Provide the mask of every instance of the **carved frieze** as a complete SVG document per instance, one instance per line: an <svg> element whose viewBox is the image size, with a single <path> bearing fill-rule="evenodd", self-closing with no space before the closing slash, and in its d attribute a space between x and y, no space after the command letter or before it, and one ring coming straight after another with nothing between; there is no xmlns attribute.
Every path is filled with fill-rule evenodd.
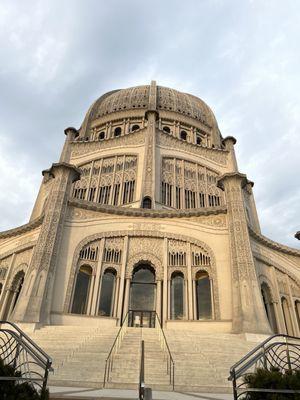
<svg viewBox="0 0 300 400"><path fill-rule="evenodd" d="M224 150L213 149L205 147L197 146L194 145L175 138L165 133L160 132L158 137L160 145L169 149L173 149L183 151L185 151L210 160L217 164L223 166L227 165L228 152Z"/></svg>
<svg viewBox="0 0 300 400"><path fill-rule="evenodd" d="M127 146L138 146L144 144L144 132L140 131L141 132L131 133L130 135L122 136L115 138L103 141L74 142L71 143L71 157L75 158L86 154L100 151L105 149L118 148L123 148Z"/></svg>
<svg viewBox="0 0 300 400"><path fill-rule="evenodd" d="M129 239L129 243L128 258L132 258L135 254L140 253L151 253L155 255L160 259L162 260L163 258L163 240L159 238L139 237L134 237Z"/></svg>

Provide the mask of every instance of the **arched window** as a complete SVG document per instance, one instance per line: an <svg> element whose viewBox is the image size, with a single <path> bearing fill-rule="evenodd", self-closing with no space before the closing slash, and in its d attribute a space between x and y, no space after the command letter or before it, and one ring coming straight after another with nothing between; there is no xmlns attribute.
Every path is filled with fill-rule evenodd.
<svg viewBox="0 0 300 400"><path fill-rule="evenodd" d="M184 317L184 278L182 273L180 272L174 272L171 277L171 319L183 319Z"/></svg>
<svg viewBox="0 0 300 400"><path fill-rule="evenodd" d="M198 135L196 137L196 143L197 145L201 145L202 141L201 137Z"/></svg>
<svg viewBox="0 0 300 400"><path fill-rule="evenodd" d="M269 287L264 281L261 286L261 291L264 305L268 320L269 320L270 326L274 333L277 333L278 331L275 313L274 306L271 295L271 292Z"/></svg>
<svg viewBox="0 0 300 400"><path fill-rule="evenodd" d="M206 271L199 271L196 275L196 295L197 317L198 320L203 319L211 319L212 317L211 291L210 279Z"/></svg>
<svg viewBox="0 0 300 400"><path fill-rule="evenodd" d="M142 208L147 209L151 209L152 207L152 201L150 197L144 197L143 200L142 204Z"/></svg>
<svg viewBox="0 0 300 400"><path fill-rule="evenodd" d="M294 335L292 323L290 312L287 300L285 297L282 297L281 300L282 309L284 317L285 326L287 334L291 336L293 336Z"/></svg>
<svg viewBox="0 0 300 400"><path fill-rule="evenodd" d="M171 131L169 127L168 126L164 126L163 129L163 131L167 133L171 133Z"/></svg>
<svg viewBox="0 0 300 400"><path fill-rule="evenodd" d="M98 311L98 315L107 316L112 316L113 312L114 293L115 289L115 285L116 271L112 269L107 269L104 273L102 279L100 297L99 307Z"/></svg>
<svg viewBox="0 0 300 400"><path fill-rule="evenodd" d="M84 265L80 267L80 268L77 274L73 300L72 308L71 312L78 314L86 314L87 312L88 301L89 295L90 287L92 272L92 268L88 265Z"/></svg>
<svg viewBox="0 0 300 400"><path fill-rule="evenodd" d="M105 132L103 131L99 133L99 140L104 140L105 138Z"/></svg>
<svg viewBox="0 0 300 400"><path fill-rule="evenodd" d="M25 273L22 271L18 273L14 279L13 283L13 287L15 291L14 300L13 298L13 303L11 311L13 311L16 305L22 289L24 281Z"/></svg>
<svg viewBox="0 0 300 400"><path fill-rule="evenodd" d="M131 129L133 131L135 131L141 128L140 127L139 125L133 125Z"/></svg>
<svg viewBox="0 0 300 400"><path fill-rule="evenodd" d="M151 311L155 310L155 286L156 288L155 279L155 273L152 267L148 264L140 264L134 269L131 283L130 300L130 309L132 310Z"/></svg>
<svg viewBox="0 0 300 400"><path fill-rule="evenodd" d="M122 131L121 127L116 127L114 130L114 136L117 137L121 135Z"/></svg>
<svg viewBox="0 0 300 400"><path fill-rule="evenodd" d="M295 310L298 324L299 331L300 329L300 301L298 300L296 300L295 303Z"/></svg>
<svg viewBox="0 0 300 400"><path fill-rule="evenodd" d="M187 139L187 132L183 130L180 132L180 137L181 139L186 141Z"/></svg>
<svg viewBox="0 0 300 400"><path fill-rule="evenodd" d="M6 320L10 315L15 308L21 292L23 286L25 274L23 270L17 273L13 279L11 286L9 290L8 299L6 307L3 316L3 320Z"/></svg>

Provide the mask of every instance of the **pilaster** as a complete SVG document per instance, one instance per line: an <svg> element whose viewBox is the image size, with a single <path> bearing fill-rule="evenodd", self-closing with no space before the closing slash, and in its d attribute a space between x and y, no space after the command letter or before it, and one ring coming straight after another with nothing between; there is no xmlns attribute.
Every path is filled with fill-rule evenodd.
<svg viewBox="0 0 300 400"><path fill-rule="evenodd" d="M236 172L223 175L219 180L218 185L225 191L228 213L231 259L232 283L232 329L234 333L247 332L263 333L270 334L271 332L266 316L256 274L254 261L251 248L242 189L242 187L247 181L246 175Z"/></svg>
<svg viewBox="0 0 300 400"><path fill-rule="evenodd" d="M29 269L37 271L30 298L24 311L24 315L20 320L27 322L39 322L50 323L50 310L52 299L52 294L60 243L61 243L64 221L67 209L67 205L71 184L80 177L80 172L75 166L65 163L55 163L49 170L43 171L53 178L53 184L48 199L47 206L45 209L45 215L37 244L36 244Z"/></svg>
<svg viewBox="0 0 300 400"><path fill-rule="evenodd" d="M145 147L143 179L143 189L141 202L145 196L151 197L153 206L155 207L155 166L156 132L156 122L157 118L156 103L156 82L152 80L150 90L148 110L146 113L146 118L148 119L148 123L146 135L145 140Z"/></svg>

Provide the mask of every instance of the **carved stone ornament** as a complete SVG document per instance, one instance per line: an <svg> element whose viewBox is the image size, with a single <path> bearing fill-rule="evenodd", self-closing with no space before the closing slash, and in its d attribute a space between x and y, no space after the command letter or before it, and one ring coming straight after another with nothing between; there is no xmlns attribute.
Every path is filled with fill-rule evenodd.
<svg viewBox="0 0 300 400"><path fill-rule="evenodd" d="M224 166L227 165L228 154L230 154L225 150L208 148L200 146L196 146L178 139L163 132L159 132L159 146L170 149L180 150L180 152L184 152L194 154L209 160L218 165Z"/></svg>
<svg viewBox="0 0 300 400"><path fill-rule="evenodd" d="M102 150L105 149L123 148L126 146L137 147L143 145L144 141L144 132L140 131L139 132L133 133L127 136L122 136L107 140L103 141L73 142L71 144L71 157L75 158L84 155L88 154L97 153Z"/></svg>
<svg viewBox="0 0 300 400"><path fill-rule="evenodd" d="M86 237L76 246L72 262L64 304L64 311L68 312L70 304L72 291L74 285L80 250L86 245L102 238L129 237L128 259L132 268L135 264L143 261L147 261L154 265L158 270L158 275L157 279L162 279L163 241L164 238L171 240L179 241L193 244L204 250L210 257L211 263L210 267L214 282L213 281L214 297L215 313L216 319L220 319L220 311L218 287L218 281L216 271L216 264L214 255L209 246L205 243L192 237L161 232L156 232L144 230L142 231L137 230L135 231L130 230L128 231L103 232ZM130 273L126 277L131 278ZM133 238L135 240L130 243ZM145 259L147 254L147 260ZM129 270L127 266L127 272Z"/></svg>

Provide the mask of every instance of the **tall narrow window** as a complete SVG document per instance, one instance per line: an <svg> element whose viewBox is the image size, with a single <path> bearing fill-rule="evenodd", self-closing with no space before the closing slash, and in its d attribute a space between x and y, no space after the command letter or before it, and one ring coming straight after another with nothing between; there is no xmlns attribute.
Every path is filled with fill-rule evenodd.
<svg viewBox="0 0 300 400"><path fill-rule="evenodd" d="M287 334L291 336L295 335L294 334L291 317L288 303L286 298L282 296L281 301L282 309L284 317L285 326Z"/></svg>
<svg viewBox="0 0 300 400"><path fill-rule="evenodd" d="M177 186L176 187L176 208L179 209L181 208L181 188Z"/></svg>
<svg viewBox="0 0 300 400"><path fill-rule="evenodd" d="M298 300L296 301L295 302L295 309L297 320L299 331L300 329L300 301Z"/></svg>
<svg viewBox="0 0 300 400"><path fill-rule="evenodd" d="M211 291L210 280L208 274L204 271L199 271L196 275L196 294L197 316L197 320L206 319L211 319L212 317Z"/></svg>
<svg viewBox="0 0 300 400"><path fill-rule="evenodd" d="M119 183L114 185L113 198L113 205L118 205L119 199L118 201L119 197L120 189L120 185Z"/></svg>
<svg viewBox="0 0 300 400"><path fill-rule="evenodd" d="M184 278L182 273L176 272L172 274L171 281L171 319L183 319L184 317Z"/></svg>
<svg viewBox="0 0 300 400"><path fill-rule="evenodd" d="M132 181L128 181L124 183L123 190L123 204L133 202L134 198L135 181L133 179Z"/></svg>
<svg viewBox="0 0 300 400"><path fill-rule="evenodd" d="M98 315L107 316L112 316L113 310L114 295L115 287L115 280L116 274L115 270L109 269L108 269L103 273L101 288Z"/></svg>
<svg viewBox="0 0 300 400"><path fill-rule="evenodd" d="M262 297L266 313L268 319L270 324L270 326L274 333L277 333L278 331L275 313L274 306L273 302L272 301L271 292L269 286L265 283L261 284L261 289Z"/></svg>
<svg viewBox="0 0 300 400"><path fill-rule="evenodd" d="M75 287L71 312L78 314L86 314L87 312L88 299L90 287L90 283L92 274L92 269L89 265L81 266L77 274L76 282Z"/></svg>

